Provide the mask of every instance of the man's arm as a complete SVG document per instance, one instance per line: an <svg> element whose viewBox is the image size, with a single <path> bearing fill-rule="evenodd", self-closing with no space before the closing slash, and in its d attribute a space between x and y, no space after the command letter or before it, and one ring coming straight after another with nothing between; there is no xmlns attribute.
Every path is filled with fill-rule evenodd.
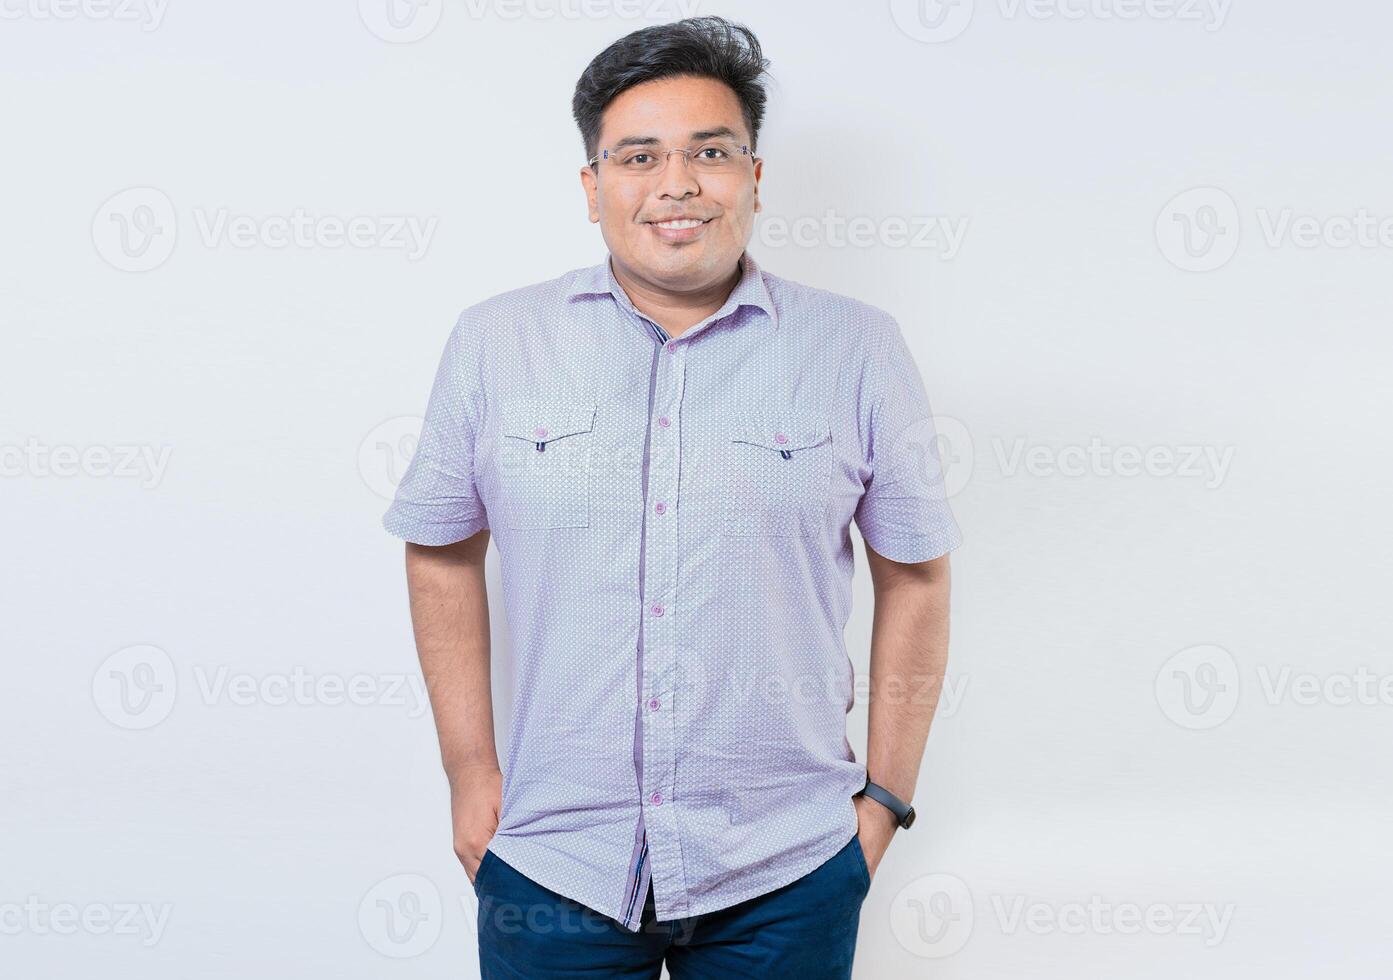
<svg viewBox="0 0 1393 980"><path fill-rule="evenodd" d="M869 712L867 771L872 780L907 802L912 800L931 722L939 699L947 661L949 630L949 558L947 554L925 562L899 563L878 555L868 545L866 549L874 593L874 603L869 680ZM898 824L890 810L865 796L856 796L859 832L870 869L873 874Z"/></svg>
<svg viewBox="0 0 1393 980"><path fill-rule="evenodd" d="M406 544L406 572L415 640L435 719L444 767L450 785L455 852L472 880L487 845L496 830L501 800L501 778L494 740L490 674L490 635L484 562L490 533L484 530L460 542L441 547Z"/></svg>

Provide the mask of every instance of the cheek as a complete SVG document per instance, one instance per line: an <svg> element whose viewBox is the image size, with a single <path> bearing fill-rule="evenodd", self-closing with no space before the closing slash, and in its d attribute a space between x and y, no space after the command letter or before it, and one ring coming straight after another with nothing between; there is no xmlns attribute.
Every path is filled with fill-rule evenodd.
<svg viewBox="0 0 1393 980"><path fill-rule="evenodd" d="M728 218L728 223L732 228L741 229L749 226L753 220L755 198L753 188L748 188L733 195L728 200L725 206L725 211Z"/></svg>
<svg viewBox="0 0 1393 980"><path fill-rule="evenodd" d="M747 216L753 209L755 198L755 186L751 184L745 184L733 190L727 196L727 207L734 212Z"/></svg>
<svg viewBox="0 0 1393 980"><path fill-rule="evenodd" d="M597 209L601 222L613 225L633 224L643 202L642 194L631 190L626 190L622 186L601 189L596 196Z"/></svg>

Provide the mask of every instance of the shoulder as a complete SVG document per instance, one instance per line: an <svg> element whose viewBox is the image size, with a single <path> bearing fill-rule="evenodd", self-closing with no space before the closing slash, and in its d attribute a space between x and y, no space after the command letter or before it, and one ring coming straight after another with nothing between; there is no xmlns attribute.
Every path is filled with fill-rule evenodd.
<svg viewBox="0 0 1393 980"><path fill-rule="evenodd" d="M809 338L824 346L830 345L869 356L881 350L900 329L895 317L886 310L863 300L827 289L799 282L762 271L766 286L779 317L780 327L787 326L792 332L809 334Z"/></svg>
<svg viewBox="0 0 1393 980"><path fill-rule="evenodd" d="M478 322L515 319L519 313L543 309L565 299L571 283L586 270L576 269L547 280L510 289L485 298L464 308L459 316L462 321Z"/></svg>
<svg viewBox="0 0 1393 980"><path fill-rule="evenodd" d="M455 332L461 340L478 339L488 336L496 340L500 335L519 332L526 325L555 313L564 307L576 287L593 277L594 268L576 268L550 279L510 289L485 298L466 307L459 313L455 326Z"/></svg>

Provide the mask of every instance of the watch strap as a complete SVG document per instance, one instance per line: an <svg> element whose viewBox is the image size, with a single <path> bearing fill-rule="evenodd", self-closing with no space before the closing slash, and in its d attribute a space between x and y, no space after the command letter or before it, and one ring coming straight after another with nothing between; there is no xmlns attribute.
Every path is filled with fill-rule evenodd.
<svg viewBox="0 0 1393 980"><path fill-rule="evenodd" d="M868 778L861 792L865 795L889 809L895 816L899 827L906 830L913 824L915 817L914 808L883 787L875 783Z"/></svg>

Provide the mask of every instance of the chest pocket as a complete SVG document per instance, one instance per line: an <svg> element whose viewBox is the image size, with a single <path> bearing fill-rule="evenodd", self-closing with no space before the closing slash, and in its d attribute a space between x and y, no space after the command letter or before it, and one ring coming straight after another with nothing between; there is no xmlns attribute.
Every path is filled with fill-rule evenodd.
<svg viewBox="0 0 1393 980"><path fill-rule="evenodd" d="M594 438L593 427L596 406L594 402L521 399L501 402L498 474L502 524L515 530L589 526L590 469Z"/></svg>
<svg viewBox="0 0 1393 980"><path fill-rule="evenodd" d="M828 503L833 459L830 431L825 416L792 415L784 416L748 417L735 422L727 445L729 477L724 507L723 533L738 537L813 535L822 527Z"/></svg>

